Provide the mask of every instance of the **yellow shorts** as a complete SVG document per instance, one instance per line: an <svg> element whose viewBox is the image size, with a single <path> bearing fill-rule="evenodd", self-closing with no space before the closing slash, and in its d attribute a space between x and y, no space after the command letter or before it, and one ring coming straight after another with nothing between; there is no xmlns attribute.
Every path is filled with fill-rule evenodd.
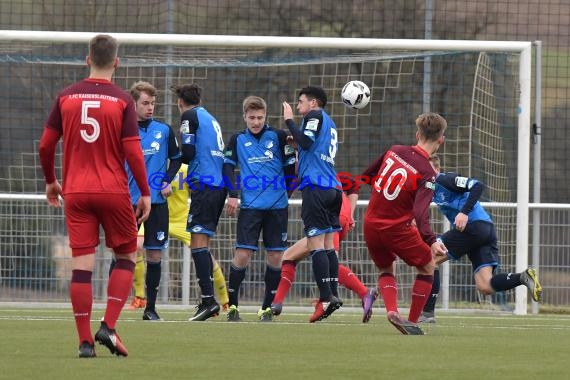
<svg viewBox="0 0 570 380"><path fill-rule="evenodd" d="M186 222L182 222L184 223L177 223L169 224L169 236L176 239L180 241L185 245L183 246L188 246L190 245L191 237L190 232L186 231Z"/></svg>

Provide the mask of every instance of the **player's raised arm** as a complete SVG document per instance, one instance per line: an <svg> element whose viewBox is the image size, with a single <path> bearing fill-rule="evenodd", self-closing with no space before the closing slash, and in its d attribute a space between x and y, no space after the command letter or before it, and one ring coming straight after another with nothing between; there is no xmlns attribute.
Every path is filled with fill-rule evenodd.
<svg viewBox="0 0 570 380"><path fill-rule="evenodd" d="M309 129L309 126L306 122L305 117L303 120L303 124L302 128L297 127L293 119L293 115L291 106L287 102L283 102L283 113L284 119L289 130L295 141L299 145L305 150L309 150L314 141L315 136L318 132L317 130L320 124L321 123L311 124Z"/></svg>

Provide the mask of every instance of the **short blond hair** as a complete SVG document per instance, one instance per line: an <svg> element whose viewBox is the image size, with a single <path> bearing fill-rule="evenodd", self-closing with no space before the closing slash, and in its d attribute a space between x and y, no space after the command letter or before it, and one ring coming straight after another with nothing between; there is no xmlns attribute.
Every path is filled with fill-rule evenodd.
<svg viewBox="0 0 570 380"><path fill-rule="evenodd" d="M144 81L137 81L132 85L130 89L130 93L132 97L135 101L138 101L141 95L141 93L145 93L152 97L156 97L158 92L156 88L151 83Z"/></svg>
<svg viewBox="0 0 570 380"><path fill-rule="evenodd" d="M256 96L249 96L244 99L242 106L244 115L248 110L261 110L265 111L267 110L267 106L265 101L263 98Z"/></svg>
<svg viewBox="0 0 570 380"><path fill-rule="evenodd" d="M441 137L442 137L447 127L447 123L445 119L440 115L436 113L428 112L422 114L417 117L416 121L416 125L420 134L425 140L432 141L437 141Z"/></svg>

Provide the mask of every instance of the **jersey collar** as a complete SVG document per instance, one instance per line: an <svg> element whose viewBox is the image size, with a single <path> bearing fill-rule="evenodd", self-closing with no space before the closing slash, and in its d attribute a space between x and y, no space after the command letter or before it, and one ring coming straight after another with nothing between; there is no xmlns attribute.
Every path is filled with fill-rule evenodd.
<svg viewBox="0 0 570 380"><path fill-rule="evenodd" d="M85 78L85 81L93 83L99 83L108 84L112 83L112 82L106 79L98 78Z"/></svg>
<svg viewBox="0 0 570 380"><path fill-rule="evenodd" d="M422 148L417 145L412 146L412 147L417 153L421 155L427 159L430 157L427 151L426 151Z"/></svg>

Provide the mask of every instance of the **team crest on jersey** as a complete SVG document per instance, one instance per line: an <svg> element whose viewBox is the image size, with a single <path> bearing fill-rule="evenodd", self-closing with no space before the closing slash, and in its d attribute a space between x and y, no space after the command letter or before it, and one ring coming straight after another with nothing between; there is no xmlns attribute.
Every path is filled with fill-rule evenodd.
<svg viewBox="0 0 570 380"><path fill-rule="evenodd" d="M305 128L305 130L316 131L317 131L319 123L319 120L317 119L309 119L311 120L307 121Z"/></svg>
<svg viewBox="0 0 570 380"><path fill-rule="evenodd" d="M265 146L267 149L271 149L272 148L274 144L273 145L273 141L266 141Z"/></svg>
<svg viewBox="0 0 570 380"><path fill-rule="evenodd" d="M154 138L157 139L161 139L162 137L162 132L160 131L154 131Z"/></svg>
<svg viewBox="0 0 570 380"><path fill-rule="evenodd" d="M195 135L193 134L184 134L183 132L182 137L182 143L185 145L193 145L195 142Z"/></svg>
<svg viewBox="0 0 570 380"><path fill-rule="evenodd" d="M189 122L188 120L184 120L181 125L180 129L181 133L186 134L190 133L189 132Z"/></svg>
<svg viewBox="0 0 570 380"><path fill-rule="evenodd" d="M467 177L463 177L457 176L455 179L455 183L457 187L464 188L466 188L467 187L468 179Z"/></svg>
<svg viewBox="0 0 570 380"><path fill-rule="evenodd" d="M165 235L164 231L158 231L156 235L157 240L159 241L163 241L165 239Z"/></svg>

